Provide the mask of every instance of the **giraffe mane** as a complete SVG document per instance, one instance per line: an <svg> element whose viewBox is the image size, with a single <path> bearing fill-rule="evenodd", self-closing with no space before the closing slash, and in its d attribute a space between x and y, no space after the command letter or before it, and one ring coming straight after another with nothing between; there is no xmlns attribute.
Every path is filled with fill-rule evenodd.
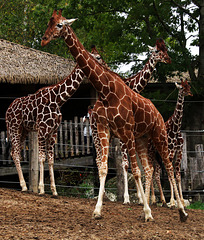
<svg viewBox="0 0 204 240"><path fill-rule="evenodd" d="M167 52L167 48L163 39L161 38L160 38L156 40L156 44L157 50L165 52Z"/></svg>

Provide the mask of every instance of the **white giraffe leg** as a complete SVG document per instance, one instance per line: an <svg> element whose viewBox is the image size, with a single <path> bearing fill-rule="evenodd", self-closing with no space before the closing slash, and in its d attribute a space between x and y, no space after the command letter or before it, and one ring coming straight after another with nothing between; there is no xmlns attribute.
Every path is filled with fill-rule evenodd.
<svg viewBox="0 0 204 240"><path fill-rule="evenodd" d="M40 143L39 145L39 164L40 172L39 185L38 190L39 188L39 194L41 194L41 195L45 193L44 188L44 164L46 157L44 147L40 146Z"/></svg>
<svg viewBox="0 0 204 240"><path fill-rule="evenodd" d="M49 167L50 181L50 185L53 196L57 196L58 194L56 190L55 180L54 175L54 146L57 135L57 133L54 133L52 137L50 139L50 143L49 141L47 145L48 153L48 163Z"/></svg>
<svg viewBox="0 0 204 240"><path fill-rule="evenodd" d="M175 206L174 192L173 184L172 183L170 177L169 180L171 193L170 204L170 208L174 208Z"/></svg>
<svg viewBox="0 0 204 240"><path fill-rule="evenodd" d="M142 194L141 194L139 186L137 181L135 181L136 185L137 193L138 203L139 205L143 205L143 201Z"/></svg>
<svg viewBox="0 0 204 240"><path fill-rule="evenodd" d="M20 162L21 160L21 152L20 154L21 145L19 145L19 144L15 142L15 143L13 142L12 146L11 155L15 164L18 174L19 178L19 180L22 191L27 191L27 188L25 180L23 174Z"/></svg>
<svg viewBox="0 0 204 240"><path fill-rule="evenodd" d="M124 180L124 200L123 204L130 204L130 202L128 190L128 167L129 165L127 153L127 149L126 149L124 144L120 141L121 148L122 154L122 165Z"/></svg>
<svg viewBox="0 0 204 240"><path fill-rule="evenodd" d="M94 218L97 219L101 218L101 213L103 200L103 196L105 191L105 182L108 170L108 164L107 164L109 149L109 136L110 138L109 130L102 125L100 124L97 125L98 135L100 140L102 153L102 157L100 165L99 174L100 185L98 198L97 203L94 210L93 215Z"/></svg>

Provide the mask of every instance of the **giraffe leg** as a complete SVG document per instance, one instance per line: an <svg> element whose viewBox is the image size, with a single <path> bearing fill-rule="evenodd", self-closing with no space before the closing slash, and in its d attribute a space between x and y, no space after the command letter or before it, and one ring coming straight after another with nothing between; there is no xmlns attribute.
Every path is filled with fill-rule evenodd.
<svg viewBox="0 0 204 240"><path fill-rule="evenodd" d="M135 140L134 136L132 132L129 132L129 136L127 131L126 134L128 141L126 144L129 154L131 162L131 164L132 172L139 190L141 194L144 206L143 210L144 210L145 217L145 221L153 221L153 218L151 214L151 210L148 204L147 198L146 198L142 184L141 177L141 172L137 163L136 154L135 144Z"/></svg>
<svg viewBox="0 0 204 240"><path fill-rule="evenodd" d="M174 191L177 201L179 211L180 215L180 220L183 222L187 220L188 214L185 212L184 207L181 202L176 184L176 182L174 176L174 172L172 163L169 159L167 137L163 138L166 134L165 132L160 132L159 135L157 131L156 135L161 137L157 138L158 137L152 138L154 141L154 143L165 165L166 170L173 186ZM161 130L161 128L156 129L159 130Z"/></svg>
<svg viewBox="0 0 204 240"><path fill-rule="evenodd" d="M47 148L48 152L48 163L49 167L50 181L50 185L53 196L57 196L58 194L56 190L55 180L54 175L54 167L53 169L54 163L54 146L57 135L57 133L54 133L51 138L49 142L48 140Z"/></svg>
<svg viewBox="0 0 204 240"><path fill-rule="evenodd" d="M163 192L160 178L161 174L161 168L158 162L155 160L155 169L154 174L155 180L159 189L160 195L160 201L162 202L162 206L166 207L167 206L165 197L164 196Z"/></svg>
<svg viewBox="0 0 204 240"><path fill-rule="evenodd" d="M181 200L182 203L185 207L185 204L182 192L181 180L181 176L180 169L182 157L182 149L178 150L177 153L175 163L175 171L177 183L179 191L179 193Z"/></svg>
<svg viewBox="0 0 204 240"><path fill-rule="evenodd" d="M171 178L168 178L170 185L171 196L170 201L170 208L175 208L175 203L174 194L174 190L173 185L171 181Z"/></svg>
<svg viewBox="0 0 204 240"><path fill-rule="evenodd" d="M151 203L152 205L156 205L156 198L154 188L153 182L153 178L152 177L151 186Z"/></svg>
<svg viewBox="0 0 204 240"><path fill-rule="evenodd" d="M45 193L44 188L44 163L46 158L45 147L45 143L43 139L42 141L39 137L39 166L40 170L39 185L38 190L39 188L39 194L41 195Z"/></svg>
<svg viewBox="0 0 204 240"><path fill-rule="evenodd" d="M105 189L105 182L108 170L107 159L108 161L109 143L109 139L110 133L109 135L109 130L102 125L101 124L97 124L99 125L97 126L99 138L101 139L101 143L102 155L101 164L99 170L99 175L100 185L98 198L97 203L95 207L95 209L93 213L93 218L98 219L102 218L101 217L101 213L103 200L103 197Z"/></svg>
<svg viewBox="0 0 204 240"><path fill-rule="evenodd" d="M123 204L130 204L128 189L128 167L129 165L127 153L127 149L126 149L124 144L120 141L122 154L122 166L124 178L124 200Z"/></svg>
<svg viewBox="0 0 204 240"><path fill-rule="evenodd" d="M148 140L145 138L139 138L141 139L136 139L136 150L138 154L140 160L144 170L145 176L145 195L148 203L149 205L150 191L150 187L151 185L153 172L154 170L152 162L148 155Z"/></svg>
<svg viewBox="0 0 204 240"><path fill-rule="evenodd" d="M27 191L27 188L25 180L23 174L20 162L21 162L22 157L21 156L22 143L24 142L25 138L25 133L24 135L23 130L21 127L20 123L15 124L20 127L14 131L11 130L13 129L8 130L10 135L11 145L12 143L11 155L15 164L18 173L21 189L22 187L22 191Z"/></svg>
<svg viewBox="0 0 204 240"><path fill-rule="evenodd" d="M23 174L20 162L21 160L21 144L14 143L16 144L12 144L12 146L11 155L15 164L18 174L21 188L22 188L22 191L27 191L27 188L25 180Z"/></svg>

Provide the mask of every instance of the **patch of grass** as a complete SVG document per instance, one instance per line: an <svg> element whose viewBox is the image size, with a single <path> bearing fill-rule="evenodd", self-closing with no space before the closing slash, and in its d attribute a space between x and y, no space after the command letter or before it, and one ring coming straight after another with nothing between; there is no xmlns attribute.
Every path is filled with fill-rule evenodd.
<svg viewBox="0 0 204 240"><path fill-rule="evenodd" d="M203 203L199 201L191 204L189 204L191 205L186 208L190 209L197 209L204 210L204 203Z"/></svg>

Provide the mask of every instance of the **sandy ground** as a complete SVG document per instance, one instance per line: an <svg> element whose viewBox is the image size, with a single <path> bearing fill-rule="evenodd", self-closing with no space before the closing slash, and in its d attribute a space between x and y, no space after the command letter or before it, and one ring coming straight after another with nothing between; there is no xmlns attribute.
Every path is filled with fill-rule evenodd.
<svg viewBox="0 0 204 240"><path fill-rule="evenodd" d="M155 220L154 222L145 222L141 216L144 208L135 204L127 205L117 202L104 201L103 210L103 218L99 220L92 219L92 215L96 202L96 200L63 197L53 198L49 195L40 196L35 194L28 193L24 193L14 190L4 189L0 188L0 239L21 239L25 240L34 239L43 240L54 239L58 240L77 239L95 239L93 240L115 239L119 240L126 239L140 239L144 240L149 239L173 239L185 240L192 239L204 239L204 212L201 210L187 210L189 217L185 223L180 222L178 210L173 210L161 207L151 206L153 216Z"/></svg>

